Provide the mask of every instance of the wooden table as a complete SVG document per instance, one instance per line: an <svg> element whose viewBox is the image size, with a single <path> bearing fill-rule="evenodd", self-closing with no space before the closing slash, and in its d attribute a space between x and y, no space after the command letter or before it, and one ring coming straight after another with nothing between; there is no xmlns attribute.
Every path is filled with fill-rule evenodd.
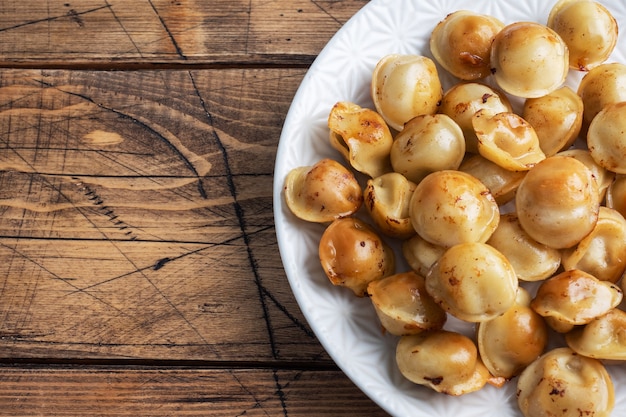
<svg viewBox="0 0 626 417"><path fill-rule="evenodd" d="M331 36L368 1L240 0L5 0L0 3L0 357L0 415L95 416L113 415L284 416L384 416L384 412L365 396L331 361L305 321L289 288L278 251L272 215L272 187L274 159L283 121L295 92L310 64Z"/></svg>

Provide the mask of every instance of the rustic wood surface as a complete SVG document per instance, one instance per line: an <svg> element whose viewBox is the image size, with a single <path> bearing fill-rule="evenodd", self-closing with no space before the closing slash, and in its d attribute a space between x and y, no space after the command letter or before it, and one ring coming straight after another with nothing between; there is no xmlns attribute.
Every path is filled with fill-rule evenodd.
<svg viewBox="0 0 626 417"><path fill-rule="evenodd" d="M0 416L52 415L343 416L385 416L384 412L367 397L335 366L315 337L301 313L287 283L278 252L272 213L272 173L281 127L294 94L307 69L329 38L368 1L154 0L9 0L0 2Z"/></svg>

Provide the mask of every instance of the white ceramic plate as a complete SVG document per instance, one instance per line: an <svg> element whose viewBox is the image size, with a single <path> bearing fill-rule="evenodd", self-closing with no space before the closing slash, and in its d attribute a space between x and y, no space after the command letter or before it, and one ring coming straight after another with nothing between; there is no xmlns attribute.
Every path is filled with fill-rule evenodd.
<svg viewBox="0 0 626 417"><path fill-rule="evenodd" d="M324 227L297 220L285 206L282 194L284 177L292 168L313 164L323 157L331 157L341 161L340 155L331 148L328 141L327 117L332 106L338 101L351 101L373 109L369 91L370 77L376 62L388 53L409 53L430 56L428 41L432 28L450 12L462 9L493 15L506 23L528 20L544 23L555 0L373 0L344 25L323 50L306 75L293 101L285 122L277 153L274 183L274 206L276 231L283 264L293 292L307 320L329 355L357 386L389 413L395 416L427 417L438 416L461 417L519 417L515 395L515 380L500 389L488 386L478 392L459 397L446 396L408 382L399 374L394 361L396 338L383 334L369 300L357 298L348 290L332 286L321 269L318 258L318 242ZM613 416L626 416L626 366L613 366L609 368L616 386L616 404ZM613 14L626 32L626 3L622 0L600 0ZM620 40L610 61L626 62L626 44ZM581 74L573 74L567 83L576 86ZM453 81L441 73L444 87L449 87Z"/></svg>

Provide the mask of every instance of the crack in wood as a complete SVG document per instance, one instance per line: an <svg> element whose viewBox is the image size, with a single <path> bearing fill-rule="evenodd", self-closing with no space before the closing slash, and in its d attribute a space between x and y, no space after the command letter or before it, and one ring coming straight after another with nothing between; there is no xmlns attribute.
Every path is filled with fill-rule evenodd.
<svg viewBox="0 0 626 417"><path fill-rule="evenodd" d="M273 375L275 383L276 389L276 393L278 396L284 416L288 416L286 398L285 392L283 390L283 386L280 381L278 375L277 371L273 371Z"/></svg>
<svg viewBox="0 0 626 417"><path fill-rule="evenodd" d="M235 211L243 237L251 269L253 273L255 285L257 286L259 298L267 331L270 346L273 358L278 359L279 355L279 350L275 341L274 330L271 321L268 303L266 299L266 294L267 290L262 283L257 264L251 245L250 237L247 231L247 226L243 208L239 202L237 196L237 190L233 178L228 151L221 140L214 124L213 116L208 107L197 85L192 73L190 71L189 75L193 87L203 109L208 122L211 127L214 138L221 152L227 174L226 178L233 200ZM275 371L274 374L275 387L281 406L284 415L288 416L285 396L282 386Z"/></svg>

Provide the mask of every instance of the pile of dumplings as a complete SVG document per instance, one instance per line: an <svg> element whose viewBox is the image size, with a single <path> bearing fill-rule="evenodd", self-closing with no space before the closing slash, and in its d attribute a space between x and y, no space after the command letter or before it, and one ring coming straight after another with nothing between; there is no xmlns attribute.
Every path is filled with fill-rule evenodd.
<svg viewBox="0 0 626 417"><path fill-rule="evenodd" d="M384 330L398 337L396 360L400 373L413 382L454 397L478 390L488 384L500 387L516 377L518 406L525 417L553 415L609 417L614 406L614 386L605 367L626 362L626 312L620 308L626 286L626 132L626 64L607 62L617 42L618 24L607 8L593 0L559 0L553 7L545 25L533 22L504 23L493 17L463 10L449 14L433 28L430 39L431 56L391 54L380 59L371 77L372 110L347 101L337 102L328 114L329 144L343 157L343 163L329 159L291 170L284 181L284 197L288 208L300 219L325 225L319 244L319 259L331 283L370 299ZM472 338L444 327L450 315L476 328ZM564 83L571 70L584 74L576 92ZM460 81L444 92L439 73L445 70ZM402 256L410 270L398 271L396 256ZM399 242L398 254L388 245L390 241ZM514 112L512 100L522 103Z"/></svg>

